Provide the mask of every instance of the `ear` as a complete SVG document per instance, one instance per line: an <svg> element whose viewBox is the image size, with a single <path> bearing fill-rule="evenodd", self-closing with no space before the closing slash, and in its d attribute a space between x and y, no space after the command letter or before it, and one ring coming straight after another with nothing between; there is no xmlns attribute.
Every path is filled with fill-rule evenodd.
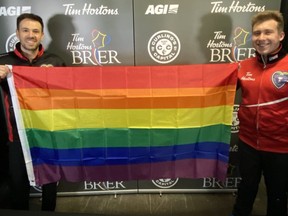
<svg viewBox="0 0 288 216"><path fill-rule="evenodd" d="M17 28L16 30L16 35L19 40L19 32Z"/></svg>
<svg viewBox="0 0 288 216"><path fill-rule="evenodd" d="M44 37L44 32L42 32L41 41L43 41Z"/></svg>
<svg viewBox="0 0 288 216"><path fill-rule="evenodd" d="M284 31L283 30L280 34L280 41L282 41L284 39L285 35Z"/></svg>

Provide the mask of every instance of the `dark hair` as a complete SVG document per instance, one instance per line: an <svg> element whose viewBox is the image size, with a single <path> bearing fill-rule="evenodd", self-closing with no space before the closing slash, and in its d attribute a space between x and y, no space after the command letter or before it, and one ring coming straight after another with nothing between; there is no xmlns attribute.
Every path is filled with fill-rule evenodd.
<svg viewBox="0 0 288 216"><path fill-rule="evenodd" d="M20 15L17 18L17 30L19 30L20 22L25 19L29 19L34 21L38 21L41 25L42 29L42 33L44 31L44 27L42 18L40 16L30 13L24 13Z"/></svg>
<svg viewBox="0 0 288 216"><path fill-rule="evenodd" d="M268 11L264 11L257 14L252 17L252 21L251 23L253 28L255 24L261 23L265 21L271 20L275 20L278 24L277 27L279 32L282 32L284 29L284 21L283 16L279 11L275 11L267 10Z"/></svg>

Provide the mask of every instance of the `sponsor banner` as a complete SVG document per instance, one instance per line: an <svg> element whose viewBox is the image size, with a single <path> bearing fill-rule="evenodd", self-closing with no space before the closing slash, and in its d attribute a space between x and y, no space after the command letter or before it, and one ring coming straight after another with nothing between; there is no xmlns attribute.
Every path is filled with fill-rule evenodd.
<svg viewBox="0 0 288 216"><path fill-rule="evenodd" d="M132 193L136 193L138 192L138 188L137 181L87 181L75 183L74 183L62 181L58 183L57 194L60 196L80 195L105 194L115 194ZM42 188L39 186L33 186L35 187L31 187L31 191L30 195L33 196L41 196Z"/></svg>
<svg viewBox="0 0 288 216"><path fill-rule="evenodd" d="M285 0L222 0L218 1L188 0L97 0L50 0L48 4L43 5L43 1L33 0L2 0L0 8L0 22L1 28L0 53L13 50L18 40L15 33L17 16L25 12L40 14L43 19L45 38L43 42L45 48L50 52L60 55L69 66L128 65L163 65L220 63L240 61L254 55L254 50L251 46L251 29L250 22L251 16L260 11L267 10L280 10L280 4L283 12L287 11L287 4ZM76 183L59 182L59 194L96 193L108 193L112 192L123 193L127 191L134 193L139 192L164 190L150 181L123 182L124 187L119 183L117 188L116 183L107 183L105 187L110 190L102 190L101 182L95 186L84 182ZM239 124L237 116L239 102L241 98L238 93L235 104L231 132L230 157L228 175L229 182L233 178L235 189L239 178L239 172L237 166L237 147ZM215 187L208 187L209 182L204 179L189 180L185 179L178 179L177 183L171 188L164 189L177 191L180 187L181 192L190 190L213 191ZM171 184L169 180L164 179L155 182L164 182L163 186ZM39 191L31 189L32 195L39 195ZM230 183L226 183L225 189L230 190ZM218 185L212 181L211 185Z"/></svg>
<svg viewBox="0 0 288 216"><path fill-rule="evenodd" d="M0 53L13 50L15 45L18 41L15 33L17 16L24 12L30 12L40 14L44 22L44 30L45 36L43 44L47 51L57 54L64 59L67 65L76 66L132 65L134 65L133 25L133 19L132 0L124 0L120 1L112 0L87 0L83 1L69 0L54 1L45 5L45 10L43 10L43 2L35 0L26 0L25 2L14 0L9 0L6 6L1 6L0 11L1 16L0 25L6 27L0 40Z"/></svg>
<svg viewBox="0 0 288 216"><path fill-rule="evenodd" d="M95 182L88 181L77 183L63 182L59 182L57 191L59 196L81 195L102 194L110 194L117 195L115 194L134 193L175 193L182 192L180 193L207 192L234 192L236 189L241 179L238 177L227 177L224 182L214 178L193 179L195 180L187 179L160 179L145 181L119 181L111 182L113 181ZM31 196L38 197L36 196L41 196L42 188L37 186L31 188Z"/></svg>
<svg viewBox="0 0 288 216"><path fill-rule="evenodd" d="M240 181L240 177L230 177L225 179L225 181L220 181L217 179L213 178L193 179L195 180L187 179L160 179L149 181L139 181L139 192L147 192L151 193L155 192L160 193L175 193L179 192L183 193L188 192L224 192L224 191L228 192L235 191Z"/></svg>
<svg viewBox="0 0 288 216"><path fill-rule="evenodd" d="M241 61L246 58L254 55L254 50L251 46L251 16L258 12L270 9L280 10L280 1L258 0L250 1L252 0L232 1L228 0L218 1L199 1L183 0L179 1L149 0L145 1L139 0L134 0L135 13L135 61L136 65L181 64L218 63Z"/></svg>

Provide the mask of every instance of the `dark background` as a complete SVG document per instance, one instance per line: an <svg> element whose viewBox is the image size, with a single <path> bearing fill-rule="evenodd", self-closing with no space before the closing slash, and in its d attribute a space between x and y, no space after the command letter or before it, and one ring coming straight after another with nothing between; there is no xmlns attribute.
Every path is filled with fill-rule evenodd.
<svg viewBox="0 0 288 216"><path fill-rule="evenodd" d="M1 6L32 6L31 12L41 15L45 24L45 39L42 44L51 52L58 54L66 61L67 65L78 66L73 64L72 53L67 48L67 43L72 41L72 33L79 33L84 40L84 45L93 45L91 32L95 29L108 36L103 51L117 53L117 57L120 63L115 62L111 65L155 65L159 64L152 60L147 51L147 44L151 36L156 32L162 30L168 30L177 34L181 43L181 51L178 57L171 64L193 64L216 63L211 61L211 50L207 48L208 41L214 37L215 31L221 30L226 37L223 41L227 43L232 43L236 28L240 27L249 32L250 28L250 19L253 13L211 13L211 1L191 0L115 0L88 0L84 1L70 0L53 0L43 6L43 2L36 0L21 1L17 0L3 0ZM59 191L70 192L79 191L96 193L107 193L112 190L131 190L136 191L153 192L164 191L155 186L150 180L141 182L124 182L116 185L125 187L105 189L105 183L98 184L98 188L85 189L84 183L74 184L60 182ZM7 133L3 107L3 98L0 94L0 168L1 172L0 187L0 203L3 194L8 192L6 175L7 171ZM81 8L85 2L97 7L104 5L110 8L118 8L119 16L105 16L101 15L88 16L64 15L63 4L72 3L77 7ZM254 0L256 5L266 5L266 9L281 10L285 19L285 30L286 36L283 43L288 50L288 0ZM6 52L5 44L8 37L16 31L16 16L4 16L0 15L1 30L0 47L0 53ZM180 179L174 189L188 191L205 187L206 190L219 188L217 182L210 183L202 179L194 180ZM231 141L231 149L236 149L231 151L229 176L235 179L231 182L238 183L237 163L237 131L233 131ZM178 14L164 14L146 15L145 11L149 5L168 5L171 4L179 4ZM220 189L235 189L235 184L233 183ZM231 5L231 0L223 0L223 5ZM243 47L248 49L251 44L248 39ZM239 4L247 4L252 1L242 0ZM34 189L31 193L37 195L38 191ZM164 188L173 192L173 188ZM137 186L141 186L140 191Z"/></svg>

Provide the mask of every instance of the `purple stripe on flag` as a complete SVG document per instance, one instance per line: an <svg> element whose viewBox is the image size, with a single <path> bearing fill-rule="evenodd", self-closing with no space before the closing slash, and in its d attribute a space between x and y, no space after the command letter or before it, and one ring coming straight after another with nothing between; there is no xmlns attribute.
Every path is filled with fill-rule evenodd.
<svg viewBox="0 0 288 216"><path fill-rule="evenodd" d="M108 181L141 180L147 180L163 178L195 178L214 177L223 180L226 178L227 166L229 165L225 162L211 159L186 159L184 160L170 161L166 162L139 164L128 165L100 166L59 166L43 164L44 165L38 165L34 167L35 178L38 185L42 185L51 182L55 182L61 180L66 180L70 182L93 181ZM149 177L149 179L145 178Z"/></svg>

